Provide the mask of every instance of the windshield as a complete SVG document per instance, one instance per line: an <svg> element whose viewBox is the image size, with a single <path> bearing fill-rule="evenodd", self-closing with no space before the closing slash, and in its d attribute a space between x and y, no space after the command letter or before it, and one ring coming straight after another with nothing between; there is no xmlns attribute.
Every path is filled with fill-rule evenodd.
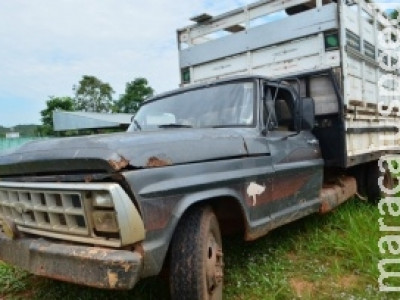
<svg viewBox="0 0 400 300"><path fill-rule="evenodd" d="M215 127L246 126L250 126L254 124L254 82L241 82L239 83L232 83L193 90L169 96L145 103L136 114L128 131L147 130L153 130L161 128L192 128Z"/></svg>

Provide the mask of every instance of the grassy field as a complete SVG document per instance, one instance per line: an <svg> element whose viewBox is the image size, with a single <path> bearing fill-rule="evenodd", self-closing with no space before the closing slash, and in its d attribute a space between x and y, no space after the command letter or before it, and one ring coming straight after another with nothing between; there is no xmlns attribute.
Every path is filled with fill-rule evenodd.
<svg viewBox="0 0 400 300"><path fill-rule="evenodd" d="M314 215L274 231L267 236L255 242L246 243L235 237L224 241L226 270L225 281L225 299L400 299L400 294L379 293L377 283L378 273L377 264L381 257L377 245L379 239L382 235L378 227L379 212L377 208L359 200L351 200L333 212L324 216ZM145 299L168 299L166 282L156 278L141 282L133 291L125 292L102 291L53 281L32 276L3 264L0 268L0 297L6 299Z"/></svg>

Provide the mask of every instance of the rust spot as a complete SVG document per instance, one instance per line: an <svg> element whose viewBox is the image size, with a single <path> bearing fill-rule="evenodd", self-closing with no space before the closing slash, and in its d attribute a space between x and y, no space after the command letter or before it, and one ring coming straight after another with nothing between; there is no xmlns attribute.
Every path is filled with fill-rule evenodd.
<svg viewBox="0 0 400 300"><path fill-rule="evenodd" d="M108 161L112 168L116 171L118 171L128 166L129 165L129 161L123 157L120 157L122 158L118 161L114 160L110 160Z"/></svg>
<svg viewBox="0 0 400 300"><path fill-rule="evenodd" d="M172 163L171 161L167 159L163 159L153 156L149 158L146 164L147 167L160 167L172 165Z"/></svg>
<svg viewBox="0 0 400 300"><path fill-rule="evenodd" d="M118 282L118 274L109 270L107 271L108 281L110 288L115 288Z"/></svg>
<svg viewBox="0 0 400 300"><path fill-rule="evenodd" d="M87 252L89 256L93 256L92 255L94 256L98 254L99 254L100 250L95 248L93 249L91 249Z"/></svg>
<svg viewBox="0 0 400 300"><path fill-rule="evenodd" d="M274 201L288 197L295 194L304 185L311 180L312 172L304 171L306 172L301 172L284 176L282 176L275 178L274 187L272 191L271 198L265 200L270 201Z"/></svg>
<svg viewBox="0 0 400 300"><path fill-rule="evenodd" d="M163 198L153 199L150 201L142 201L142 207L143 217L145 224L145 228L149 231L157 230L167 227L168 222L171 218L172 212L176 204L179 199L176 195L171 197L167 197Z"/></svg>
<svg viewBox="0 0 400 300"><path fill-rule="evenodd" d="M93 181L93 176L91 175L88 175L84 176L84 180L87 184L88 183Z"/></svg>
<svg viewBox="0 0 400 300"><path fill-rule="evenodd" d="M331 206L330 206L328 201L323 201L321 204L319 211L320 214L324 214L328 212L332 209Z"/></svg>
<svg viewBox="0 0 400 300"><path fill-rule="evenodd" d="M134 246L134 251L139 253L143 258L144 254L144 249L142 243L139 243Z"/></svg>
<svg viewBox="0 0 400 300"><path fill-rule="evenodd" d="M281 160L279 163L287 163L301 161L321 158L321 154L319 150L315 151L310 151L310 149L308 148L301 148L293 151Z"/></svg>
<svg viewBox="0 0 400 300"><path fill-rule="evenodd" d="M22 235L21 232L18 230L17 225L12 218L6 217L0 219L0 232L2 228L2 230L5 235L9 238L13 240L23 236Z"/></svg>
<svg viewBox="0 0 400 300"><path fill-rule="evenodd" d="M261 194L257 197L256 206L262 205L288 197L294 194L312 178L312 172L306 171L307 172L295 173L281 177L277 177L273 180L275 181L272 188L271 182L266 182L264 183L267 189L264 193ZM246 194L246 200L249 206L254 206L253 199Z"/></svg>
<svg viewBox="0 0 400 300"><path fill-rule="evenodd" d="M320 194L321 204L319 211L322 214L326 213L330 211L353 196L357 193L357 188L356 181L353 177L345 176L338 180L335 184L324 185L323 189L322 189Z"/></svg>
<svg viewBox="0 0 400 300"><path fill-rule="evenodd" d="M131 267L132 266L128 263L122 263L121 266L122 267L124 268L125 272L128 272Z"/></svg>

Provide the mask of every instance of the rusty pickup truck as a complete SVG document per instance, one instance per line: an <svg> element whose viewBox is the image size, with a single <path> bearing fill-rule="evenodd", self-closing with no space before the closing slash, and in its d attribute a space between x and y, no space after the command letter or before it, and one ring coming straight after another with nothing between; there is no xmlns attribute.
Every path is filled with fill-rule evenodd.
<svg viewBox="0 0 400 300"><path fill-rule="evenodd" d="M266 234L275 228L310 214L327 212L357 193L356 177L359 183L374 193L374 186L367 186L360 178L360 168L327 167L323 158L324 151L341 153L338 142L334 139L325 150L320 145L318 136L324 136L323 128L317 131L313 98L302 97L288 82L253 76L247 76L221 80L210 84L191 86L157 96L145 102L135 116L127 132L93 136L53 139L31 142L14 151L0 156L0 259L35 274L64 281L106 289L132 289L140 278L158 275L164 267L169 269L172 299L217 299L222 297L224 271L222 235L233 233L242 234L245 240L253 240ZM376 160L362 165L374 169ZM325 133L331 135L330 129Z"/></svg>

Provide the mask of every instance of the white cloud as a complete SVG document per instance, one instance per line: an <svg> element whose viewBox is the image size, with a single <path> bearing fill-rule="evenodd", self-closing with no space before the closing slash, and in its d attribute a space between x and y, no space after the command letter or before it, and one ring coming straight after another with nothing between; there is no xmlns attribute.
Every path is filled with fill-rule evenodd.
<svg viewBox="0 0 400 300"><path fill-rule="evenodd" d="M0 1L0 103L2 108L0 112L0 125L13 125L23 122L39 122L39 110L45 107L45 102L50 95L63 96L72 94L72 86L78 82L84 74L93 75L111 84L116 91L117 96L122 93L126 82L140 76L148 78L151 85L159 92L177 87L179 78L178 57L176 42L176 29L189 24L189 17L206 11L216 14L249 2L230 0L215 1L195 0L190 1L180 0L172 1L150 0L146 1L128 0L40 0L34 1L24 0ZM9 114L18 110L24 117L23 121L14 115Z"/></svg>
<svg viewBox="0 0 400 300"><path fill-rule="evenodd" d="M253 2L253 0L177 0L173 1L151 0L146 1L130 0L14 0L10 1L0 0L0 125L14 125L19 123L38 122L40 118L39 111L45 107L45 102L50 95L60 96L72 95L72 86L77 83L83 75L93 75L111 84L116 91L115 98L124 91L125 83L139 76L146 77L158 93L178 86L179 75L178 56L176 42L176 29L191 23L187 20L192 16L205 12L215 15ZM394 2L386 0L381 2Z"/></svg>

